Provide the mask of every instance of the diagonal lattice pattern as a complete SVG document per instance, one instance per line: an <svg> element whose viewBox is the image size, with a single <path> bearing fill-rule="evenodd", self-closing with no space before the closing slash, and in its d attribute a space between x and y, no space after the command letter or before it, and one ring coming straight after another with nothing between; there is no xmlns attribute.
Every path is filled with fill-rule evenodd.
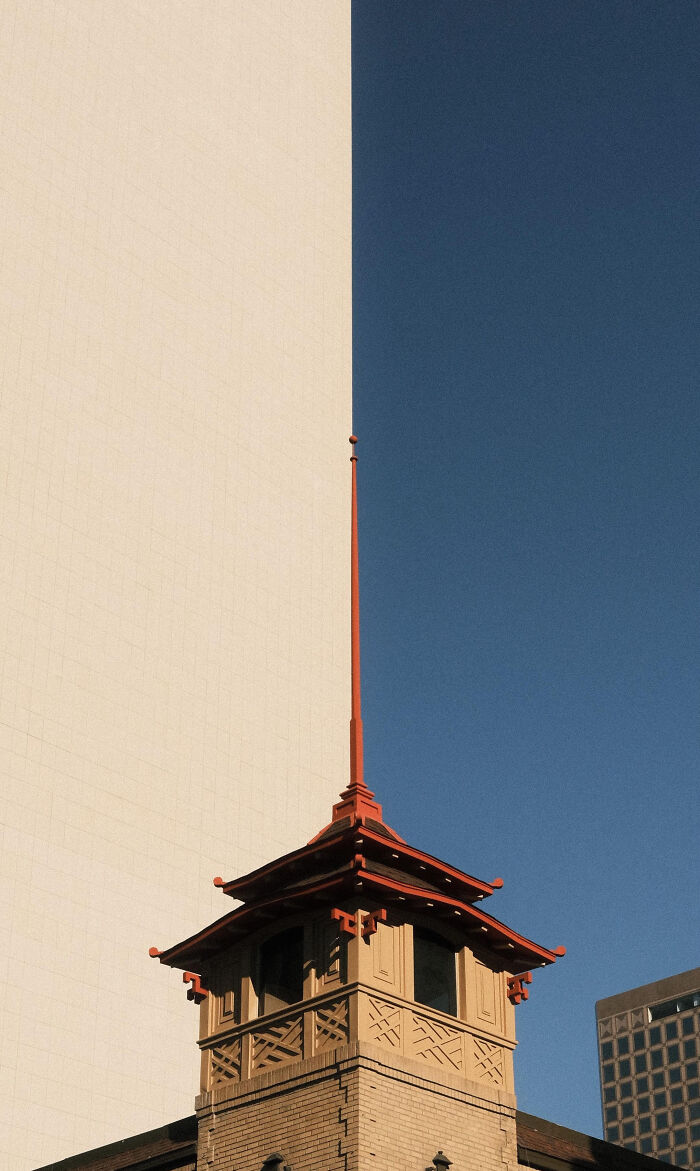
<svg viewBox="0 0 700 1171"><path fill-rule="evenodd" d="M400 1049L401 1043L401 1010L397 1007L380 1000L370 997L368 1001L369 1031L369 1037L391 1048Z"/></svg>
<svg viewBox="0 0 700 1171"><path fill-rule="evenodd" d="M440 1023L418 1015L412 1015L412 1054L425 1061L439 1066L461 1072L463 1067L462 1040L459 1032Z"/></svg>
<svg viewBox="0 0 700 1171"><path fill-rule="evenodd" d="M253 1033L253 1070L258 1070L302 1058L302 1017L300 1015L274 1023L263 1032Z"/></svg>
<svg viewBox="0 0 700 1171"><path fill-rule="evenodd" d="M314 1042L315 1052L319 1053L346 1042L349 1036L348 1011L348 1000L344 998L337 1002L317 1008L315 1013L314 1036Z"/></svg>
<svg viewBox="0 0 700 1171"><path fill-rule="evenodd" d="M240 1039L235 1039L211 1050L210 1083L212 1088L231 1080L240 1080L240 1060L241 1050Z"/></svg>
<svg viewBox="0 0 700 1171"><path fill-rule="evenodd" d="M474 1037L475 1074L478 1080L489 1081L495 1085L500 1086L504 1085L503 1060L503 1055L500 1047L478 1038Z"/></svg>

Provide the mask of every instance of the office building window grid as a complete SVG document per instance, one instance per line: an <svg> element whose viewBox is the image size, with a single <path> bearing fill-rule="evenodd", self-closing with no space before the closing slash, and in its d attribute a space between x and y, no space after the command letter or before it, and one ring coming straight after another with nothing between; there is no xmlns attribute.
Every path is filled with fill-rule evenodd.
<svg viewBox="0 0 700 1171"><path fill-rule="evenodd" d="M607 1140L676 1165L700 1171L700 997L700 993L661 1006L644 1007L599 1020L599 1048L605 1136Z"/></svg>

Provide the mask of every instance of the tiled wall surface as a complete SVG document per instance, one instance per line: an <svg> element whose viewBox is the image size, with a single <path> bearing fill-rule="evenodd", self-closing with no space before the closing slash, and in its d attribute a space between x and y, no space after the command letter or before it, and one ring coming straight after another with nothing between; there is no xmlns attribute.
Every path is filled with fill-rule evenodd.
<svg viewBox="0 0 700 1171"><path fill-rule="evenodd" d="M189 1114L198 1082L197 1015L176 975L147 957L149 944L166 946L229 908L210 878L241 872L305 840L327 820L330 801L346 779L350 378L350 45L349 0L0 0L0 198L3 206L0 269L0 646L1 1000L0 1164L20 1171Z"/></svg>

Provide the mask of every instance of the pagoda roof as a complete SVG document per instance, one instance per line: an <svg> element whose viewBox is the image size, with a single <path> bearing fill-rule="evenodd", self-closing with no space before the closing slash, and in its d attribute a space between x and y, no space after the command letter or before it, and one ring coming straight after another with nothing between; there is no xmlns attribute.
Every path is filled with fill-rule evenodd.
<svg viewBox="0 0 700 1171"><path fill-rule="evenodd" d="M349 850L360 852L374 864L411 875L417 886L433 890L445 890L469 902L479 901L489 896L504 884L499 877L490 882L479 880L396 838L389 838L380 831L383 827L354 822L332 835L315 838L305 846L289 853L241 877L228 881L215 877L214 882L226 895L245 901L262 897L280 886L298 886L302 871L308 874L310 867L331 867L348 854Z"/></svg>
<svg viewBox="0 0 700 1171"><path fill-rule="evenodd" d="M215 884L232 897L244 900L242 904L191 937L163 951L152 950L162 963L175 968L203 970L217 954L269 923L317 908L359 899L375 902L402 914L422 912L463 934L466 942L479 944L500 959L503 970L517 971L554 962L564 949L550 950L526 938L475 905L501 885L503 881L483 882L403 842L388 839L372 828L356 824L328 838L316 840L240 878L227 882L215 878Z"/></svg>

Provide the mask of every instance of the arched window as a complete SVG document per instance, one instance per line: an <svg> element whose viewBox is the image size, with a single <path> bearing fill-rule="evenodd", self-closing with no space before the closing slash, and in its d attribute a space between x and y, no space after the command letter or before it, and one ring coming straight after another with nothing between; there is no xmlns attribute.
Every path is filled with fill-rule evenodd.
<svg viewBox="0 0 700 1171"><path fill-rule="evenodd" d="M278 1010L303 999L303 928L299 926L290 928L275 935L262 944L259 955L259 1011L262 1015Z"/></svg>
<svg viewBox="0 0 700 1171"><path fill-rule="evenodd" d="M413 934L414 956L414 1000L427 1006L453 1015L457 1014L455 949L441 936L421 928L414 928Z"/></svg>

